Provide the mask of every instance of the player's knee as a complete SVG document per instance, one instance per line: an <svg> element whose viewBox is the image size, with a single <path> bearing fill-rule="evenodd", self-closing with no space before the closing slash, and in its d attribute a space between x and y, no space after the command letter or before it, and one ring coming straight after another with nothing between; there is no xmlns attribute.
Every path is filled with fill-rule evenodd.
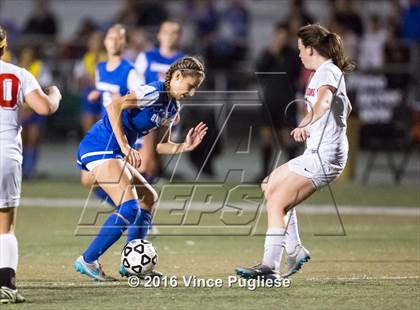
<svg viewBox="0 0 420 310"><path fill-rule="evenodd" d="M86 187L87 188L91 188L94 184L95 182L94 177L92 173L82 173L81 176L81 182L82 186Z"/></svg>
<svg viewBox="0 0 420 310"><path fill-rule="evenodd" d="M145 206L150 210L148 211L152 211L157 202L158 198L158 195L156 191L152 188L150 188L150 189L146 195L144 197L143 202Z"/></svg>

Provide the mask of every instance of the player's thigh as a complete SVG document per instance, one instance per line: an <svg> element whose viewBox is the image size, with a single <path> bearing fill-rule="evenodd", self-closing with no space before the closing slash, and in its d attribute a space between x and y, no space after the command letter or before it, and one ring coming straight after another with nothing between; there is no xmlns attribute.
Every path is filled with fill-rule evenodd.
<svg viewBox="0 0 420 310"><path fill-rule="evenodd" d="M133 179L133 180L132 184L135 186L138 197L144 205L143 206L151 210L157 201L158 197L158 195L156 191L145 179L139 172L139 171L132 166L128 164L127 167L130 171L132 175Z"/></svg>
<svg viewBox="0 0 420 310"><path fill-rule="evenodd" d="M271 172L270 175L265 178L262 182L261 187L265 194L269 193L282 183L282 182L287 176L290 171L290 170L287 163L286 163L278 167Z"/></svg>
<svg viewBox="0 0 420 310"><path fill-rule="evenodd" d="M97 183L111 198L116 205L118 205L126 201L134 199L138 199L138 197L134 187L132 185L132 175L128 167L128 163L120 159L110 159L105 161L101 164L93 169L93 173Z"/></svg>
<svg viewBox="0 0 420 310"><path fill-rule="evenodd" d="M310 178L300 175L292 171L289 171L284 179L280 182L274 183L272 188L270 188L270 191L267 195L267 211L271 212L269 209L280 210L285 213L297 205L305 200L315 192L316 190L315 186Z"/></svg>

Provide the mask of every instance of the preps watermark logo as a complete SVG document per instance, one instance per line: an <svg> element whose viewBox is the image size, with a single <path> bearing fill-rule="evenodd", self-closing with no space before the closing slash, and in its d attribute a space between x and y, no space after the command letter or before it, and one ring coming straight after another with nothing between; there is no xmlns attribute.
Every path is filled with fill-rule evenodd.
<svg viewBox="0 0 420 310"><path fill-rule="evenodd" d="M265 195L261 188L269 182L271 178L257 177L262 164L260 149L262 139L268 136L274 154L269 163L268 171L273 171L287 159L283 151L289 141L282 137L283 132L279 128L279 122L285 122L289 129L286 135L290 137L290 130L297 126L296 113L299 105L306 105L305 99L296 99L294 93L285 89L284 92L288 92L286 104L281 110L274 113L271 105L265 95L267 87L288 81L287 73L256 73L258 88L254 90L238 91L198 91L195 97L186 99L182 107L181 116L185 129L181 136L197 122L204 121L210 129L201 146L200 155L193 158L192 165L187 158L192 155L183 153L171 156L164 168L166 179L153 186L158 195L153 214L153 228L148 235L151 239L154 235L171 236L235 236L266 235ZM80 217L75 230L76 235L96 235L105 219L116 209L112 206L99 203L93 193L98 184L94 184L81 211ZM345 232L331 188L328 187L331 198L330 213L337 216L326 225L314 225L314 235L344 236ZM119 186L119 178L115 178L106 183ZM178 176L185 174L186 170L190 173L188 177L181 180ZM264 122L262 127L261 116Z"/></svg>

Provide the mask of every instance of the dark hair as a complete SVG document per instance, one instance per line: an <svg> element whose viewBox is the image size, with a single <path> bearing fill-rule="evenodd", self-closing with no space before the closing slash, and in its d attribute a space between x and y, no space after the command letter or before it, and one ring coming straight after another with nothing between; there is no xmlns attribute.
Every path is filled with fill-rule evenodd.
<svg viewBox="0 0 420 310"><path fill-rule="evenodd" d="M0 25L0 58L3 54L6 46L6 32L4 28Z"/></svg>
<svg viewBox="0 0 420 310"><path fill-rule="evenodd" d="M166 74L165 83L166 90L169 91L170 89L170 82L175 71L180 70L182 76L198 76L205 77L205 68L203 63L198 57L190 56L185 56L172 64Z"/></svg>
<svg viewBox="0 0 420 310"><path fill-rule="evenodd" d="M306 47L311 47L315 49L321 56L332 59L333 63L338 67L344 72L349 72L355 69L355 64L347 58L344 54L343 44L341 39L339 35L335 33L329 31L325 28L318 24L309 24L311 25L304 26L299 29L297 35L302 41L302 44Z"/></svg>

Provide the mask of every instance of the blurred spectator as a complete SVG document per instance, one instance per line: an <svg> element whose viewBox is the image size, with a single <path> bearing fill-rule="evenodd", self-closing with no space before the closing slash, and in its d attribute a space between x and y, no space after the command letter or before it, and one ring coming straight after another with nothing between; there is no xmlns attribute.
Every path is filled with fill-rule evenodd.
<svg viewBox="0 0 420 310"><path fill-rule="evenodd" d="M334 15L331 21L330 27L330 31L337 33L342 38L343 44L345 47L345 56L353 60L359 59L358 58L359 49L360 45L360 41L355 32L350 29L346 28L345 24L341 21L339 15Z"/></svg>
<svg viewBox="0 0 420 310"><path fill-rule="evenodd" d="M104 50L102 33L94 32L90 35L87 45L88 50L83 56L81 60L77 61L74 68L74 77L82 93L81 98L81 123L83 132L86 133L94 123L100 119L102 106L100 102L92 102L88 100L88 96L91 91L95 89L95 77L96 67L98 63L107 59L106 53Z"/></svg>
<svg viewBox="0 0 420 310"><path fill-rule="evenodd" d="M286 24L279 23L275 25L270 46L261 53L257 59L256 70L261 73L257 75L258 80L263 92L263 107L261 113L260 137L261 141L261 147L263 158L263 170L260 174L261 181L273 169L270 166L273 153L273 148L276 140L273 134L277 135L282 148L287 153L287 161L297 155L298 147L296 143L290 138L290 130L296 126L296 105L292 105L287 109L288 104L294 100L298 84L301 65L297 51L289 45L289 30Z"/></svg>
<svg viewBox="0 0 420 310"><path fill-rule="evenodd" d="M388 34L389 34L394 37L399 37L401 33L401 22L402 10L401 5L399 0L391 0L389 4L390 6L388 17L387 15L385 24L387 29Z"/></svg>
<svg viewBox="0 0 420 310"><path fill-rule="evenodd" d="M141 53L151 49L153 47L151 43L148 39L147 36L146 32L142 27L138 27L129 32L128 37L128 46L124 52L123 57L124 58L134 63L138 55Z"/></svg>
<svg viewBox="0 0 420 310"><path fill-rule="evenodd" d="M200 40L206 40L211 37L217 32L219 24L220 17L212 1L208 0L193 0L189 2L187 9L188 15L193 21L195 25L196 36Z"/></svg>
<svg viewBox="0 0 420 310"><path fill-rule="evenodd" d="M165 9L163 5L157 1L143 1L139 2L135 0L125 0L122 10L117 14L116 22L124 25L129 28L132 28L138 26L156 26L163 22L167 18L167 14Z"/></svg>
<svg viewBox="0 0 420 310"><path fill-rule="evenodd" d="M125 0L123 6L123 7L119 13L118 13L116 18L116 22L125 26L129 28L134 27L138 24L139 18L139 8L138 4L136 0Z"/></svg>
<svg viewBox="0 0 420 310"><path fill-rule="evenodd" d="M91 18L88 17L81 20L79 27L76 31L74 36L77 41L82 45L86 46L87 43L88 45L88 41L92 34L98 30L98 26L96 22Z"/></svg>
<svg viewBox="0 0 420 310"><path fill-rule="evenodd" d="M250 23L250 14L247 8L242 0L231 0L223 13L223 26L224 32L221 36L225 39L231 44L233 49L231 58L235 60L241 60L244 58L247 51L247 47Z"/></svg>
<svg viewBox="0 0 420 310"><path fill-rule="evenodd" d="M24 33L27 34L42 35L46 35L51 36L55 38L58 33L58 29L55 16L50 10L49 5L50 4L48 0L33 0L33 7L34 5L33 14L29 18L24 28Z"/></svg>
<svg viewBox="0 0 420 310"><path fill-rule="evenodd" d="M23 152L23 161L22 168L23 178L28 179L39 177L37 170L39 147L47 117L34 113L26 104L21 113L23 132L22 130ZM45 63L39 58L37 49L33 47L26 47L20 52L19 62L19 66L24 68L31 72L43 88L44 86L52 84L52 76L49 69Z"/></svg>
<svg viewBox="0 0 420 310"><path fill-rule="evenodd" d="M420 43L420 0L410 0L409 7L403 12L402 19L402 37L409 40Z"/></svg>
<svg viewBox="0 0 420 310"><path fill-rule="evenodd" d="M358 37L362 36L364 31L363 22L359 14L354 9L352 4L355 2L349 0L334 0L334 14L338 20L342 23L346 31L351 31L355 33Z"/></svg>
<svg viewBox="0 0 420 310"><path fill-rule="evenodd" d="M195 44L196 51L200 54L204 55L208 47L213 45L217 40L219 24L221 18L215 7L213 2L209 0L190 0L188 3L185 11L187 11L185 19L192 21L194 25L195 37L197 40ZM207 62L208 65L211 66L211 64Z"/></svg>
<svg viewBox="0 0 420 310"><path fill-rule="evenodd" d="M89 45L88 41L92 34L98 30L98 26L93 19L89 18L85 18L81 20L78 28L75 33L71 41L64 43L66 44L61 44L61 57L65 59L78 59L82 57L86 51L87 46Z"/></svg>
<svg viewBox="0 0 420 310"><path fill-rule="evenodd" d="M382 24L379 15L371 15L368 21L368 26L366 31L361 38L359 54L358 61L358 68L363 70L376 69L380 69L384 64L384 49L386 41L386 30Z"/></svg>
<svg viewBox="0 0 420 310"><path fill-rule="evenodd" d="M168 15L162 2L153 0L144 0L140 2L139 13L139 18L137 24L139 26L159 26L164 20L168 19Z"/></svg>
<svg viewBox="0 0 420 310"><path fill-rule="evenodd" d="M287 18L289 24L290 36L290 44L295 45L296 43L296 35L299 28L303 26L308 24L312 24L314 21L313 17L309 15L305 9L303 0L294 0L291 5L290 12Z"/></svg>

